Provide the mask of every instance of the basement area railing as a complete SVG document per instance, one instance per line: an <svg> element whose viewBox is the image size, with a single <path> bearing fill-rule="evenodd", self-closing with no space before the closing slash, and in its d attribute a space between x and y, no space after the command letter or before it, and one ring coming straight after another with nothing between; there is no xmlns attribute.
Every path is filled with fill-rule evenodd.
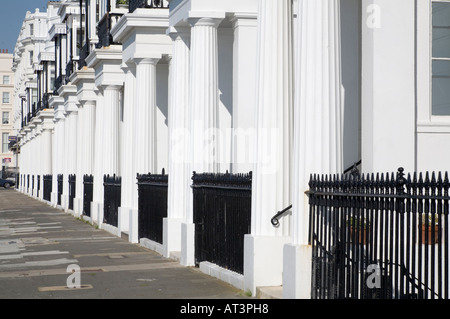
<svg viewBox="0 0 450 319"><path fill-rule="evenodd" d="M449 193L450 183L447 173L405 174L401 167L396 174L389 174L312 176L308 193L310 208L310 239L313 251L312 286L312 299L432 299L439 298L448 299L450 291L449 254Z"/></svg>

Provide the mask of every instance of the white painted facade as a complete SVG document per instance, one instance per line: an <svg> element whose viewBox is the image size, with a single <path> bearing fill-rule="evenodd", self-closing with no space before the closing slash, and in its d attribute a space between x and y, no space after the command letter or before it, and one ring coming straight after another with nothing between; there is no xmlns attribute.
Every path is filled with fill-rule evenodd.
<svg viewBox="0 0 450 319"><path fill-rule="evenodd" d="M258 287L281 286L284 298L310 298L311 248L308 244L308 204L306 194L310 174L339 174L361 159L361 172L394 172L401 166L407 171L447 171L450 163L450 106L446 99L446 62L450 57L441 38L433 38L433 17L442 30L450 26L450 1L411 0L171 0L169 8L138 8L133 12L101 0L98 13L93 1L65 1L49 3L48 12L27 13L15 51L15 128L20 139L19 167L22 177L53 174L53 188L50 203L81 217L83 210L82 175L91 173L96 181L103 181L103 174L122 176L122 191L118 227L103 223L103 184L95 181L90 221L119 236L126 234L130 242L138 243L138 198L136 174L160 173L164 167L169 176L168 209L162 245L145 239L140 243L168 257L177 256L183 266L195 266L195 251L191 180L192 172L212 172L253 173L251 233L245 236L244 275L232 274L209 263L202 264L201 269L255 295ZM25 108L30 113L36 92L51 93L49 104L22 125ZM95 30L105 16L111 16L111 38L106 45ZM67 177L76 173L77 185L73 208L69 210ZM39 70L54 77L44 77L49 83L61 76L59 89L47 88L36 78ZM281 219L279 228L271 225L271 217L291 204L292 212ZM22 180L19 191L42 199L42 192ZM57 198L57 174L64 174L64 188L60 204ZM82 60L80 47L89 46L89 55ZM76 65L66 74L66 65L72 61ZM36 33L29 34L31 22ZM80 22L80 12L88 18Z"/></svg>

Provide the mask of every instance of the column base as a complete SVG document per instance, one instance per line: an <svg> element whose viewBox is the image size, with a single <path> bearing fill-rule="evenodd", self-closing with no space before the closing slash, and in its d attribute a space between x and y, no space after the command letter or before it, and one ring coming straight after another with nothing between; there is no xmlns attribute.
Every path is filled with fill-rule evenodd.
<svg viewBox="0 0 450 319"><path fill-rule="evenodd" d="M287 244L284 246L283 261L283 299L311 299L312 253L312 246L308 245L299 245Z"/></svg>
<svg viewBox="0 0 450 319"><path fill-rule="evenodd" d="M181 265L188 267L191 266L195 266L195 224L191 223L187 223L183 222L181 225L181 252L180 261Z"/></svg>
<svg viewBox="0 0 450 319"><path fill-rule="evenodd" d="M131 207L129 214L129 242L137 244L138 242L139 244L139 237L138 218L138 209L132 208Z"/></svg>
<svg viewBox="0 0 450 319"><path fill-rule="evenodd" d="M165 218L163 220L163 248L164 246L163 253L164 257L169 258L172 252L181 252L181 226L183 219Z"/></svg>
<svg viewBox="0 0 450 319"><path fill-rule="evenodd" d="M97 202L91 202L91 215L92 223L98 225L100 228L103 223L103 203Z"/></svg>
<svg viewBox="0 0 450 319"><path fill-rule="evenodd" d="M83 199L81 198L74 198L73 209L74 207L73 212L75 217L80 217L82 215L83 211Z"/></svg>
<svg viewBox="0 0 450 319"><path fill-rule="evenodd" d="M66 212L68 212L69 198L69 196L67 195L62 194L61 197L61 205L62 209Z"/></svg>
<svg viewBox="0 0 450 319"><path fill-rule="evenodd" d="M256 287L279 286L283 285L283 278L282 274L283 270L283 246L291 241L291 237L258 236L246 235L244 239L244 281L245 291L250 291L252 296L256 296Z"/></svg>
<svg viewBox="0 0 450 319"><path fill-rule="evenodd" d="M130 214L131 208L129 207L119 207L118 210L118 228L120 232L121 233L125 233L129 234L129 233L130 225L129 227L130 221Z"/></svg>
<svg viewBox="0 0 450 319"><path fill-rule="evenodd" d="M51 196L50 205L55 208L57 205L57 200L58 194L54 192L51 192Z"/></svg>

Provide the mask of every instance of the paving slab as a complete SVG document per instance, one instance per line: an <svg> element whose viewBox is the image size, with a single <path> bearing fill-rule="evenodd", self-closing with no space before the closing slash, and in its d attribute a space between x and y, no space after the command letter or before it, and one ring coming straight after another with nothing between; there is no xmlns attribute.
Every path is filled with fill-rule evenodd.
<svg viewBox="0 0 450 319"><path fill-rule="evenodd" d="M0 288L0 299L243 299L251 299L242 291L215 278L200 272L198 268L181 266L177 260L165 258L153 251L110 234L45 203L12 189L0 189Z"/></svg>

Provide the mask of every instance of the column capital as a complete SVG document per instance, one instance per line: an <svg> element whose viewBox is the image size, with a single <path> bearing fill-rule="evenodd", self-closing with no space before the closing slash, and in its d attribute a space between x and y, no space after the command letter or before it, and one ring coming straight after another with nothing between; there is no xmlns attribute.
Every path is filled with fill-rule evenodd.
<svg viewBox="0 0 450 319"><path fill-rule="evenodd" d="M135 58L134 61L136 64L136 66L144 64L151 65L155 65L161 60L161 56L159 57L153 57L139 58Z"/></svg>
<svg viewBox="0 0 450 319"><path fill-rule="evenodd" d="M193 28L203 26L217 28L224 18L220 17L191 17L187 19L187 21L191 26Z"/></svg>

